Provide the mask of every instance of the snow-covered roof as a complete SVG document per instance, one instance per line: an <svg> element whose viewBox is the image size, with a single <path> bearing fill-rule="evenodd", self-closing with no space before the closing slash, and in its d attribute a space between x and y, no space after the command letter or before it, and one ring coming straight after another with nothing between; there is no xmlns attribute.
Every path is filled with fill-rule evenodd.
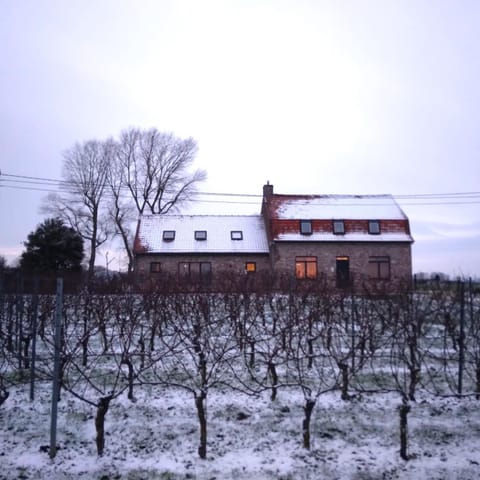
<svg viewBox="0 0 480 480"><path fill-rule="evenodd" d="M268 245L263 218L259 215L238 216L212 215L143 215L140 220L135 246L136 252L155 253L268 253ZM170 241L163 240L163 231L175 231L174 240ZM203 240L195 240L195 231L206 231L207 238ZM231 232L241 232L241 239L233 240Z"/></svg>
<svg viewBox="0 0 480 480"><path fill-rule="evenodd" d="M406 219L405 215L391 195L296 195L273 195L270 197L272 217L279 219L347 219L351 220Z"/></svg>

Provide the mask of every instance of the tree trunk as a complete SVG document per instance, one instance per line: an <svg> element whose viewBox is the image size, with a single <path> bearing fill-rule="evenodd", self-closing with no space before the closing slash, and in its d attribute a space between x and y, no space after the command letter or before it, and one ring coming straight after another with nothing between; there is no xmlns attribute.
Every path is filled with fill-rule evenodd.
<svg viewBox="0 0 480 480"><path fill-rule="evenodd" d="M157 327L157 323L158 321L155 314L155 316L152 323L150 338L149 343L149 353L154 352L155 348L155 338Z"/></svg>
<svg viewBox="0 0 480 480"><path fill-rule="evenodd" d="M409 460L408 453L408 414L411 408L408 403L407 399L404 399L399 409L400 421L400 455L403 460Z"/></svg>
<svg viewBox="0 0 480 480"><path fill-rule="evenodd" d="M0 406L8 399L9 395L9 393L3 385L0 385Z"/></svg>
<svg viewBox="0 0 480 480"><path fill-rule="evenodd" d="M315 401L311 400L307 400L303 409L305 414L304 419L302 424L303 430L303 446L306 450L311 448L310 429L310 425L313 409L315 405Z"/></svg>
<svg viewBox="0 0 480 480"><path fill-rule="evenodd" d="M207 451L207 423L205 403L206 397L206 393L202 391L199 395L195 395L195 404L196 406L200 429L200 444L198 449L198 453L201 459L206 459Z"/></svg>
<svg viewBox="0 0 480 480"><path fill-rule="evenodd" d="M103 354L106 354L108 351L108 340L105 321L103 318L99 320L98 327L99 331L101 335L103 346Z"/></svg>
<svg viewBox="0 0 480 480"><path fill-rule="evenodd" d="M102 456L104 451L105 439L104 424L106 413L107 413L112 396L101 397L97 407L97 412L95 420L96 434L97 432L96 439L97 452L98 456Z"/></svg>
<svg viewBox="0 0 480 480"><path fill-rule="evenodd" d="M313 368L313 364L314 352L312 335L313 325L313 321L310 317L308 323L308 338L307 342L308 346L308 369L312 369Z"/></svg>
<svg viewBox="0 0 480 480"><path fill-rule="evenodd" d="M86 367L88 363L88 345L89 341L88 326L88 318L86 314L84 314L83 319L83 329L82 350L82 366Z"/></svg>
<svg viewBox="0 0 480 480"><path fill-rule="evenodd" d="M128 237L128 232L124 228L122 222L116 218L115 220L120 234L125 252L127 254L128 262L127 273L130 274L133 272L133 268L134 260L132 249L130 245L130 241Z"/></svg>
<svg viewBox="0 0 480 480"><path fill-rule="evenodd" d="M476 369L476 399L479 400L480 400L480 365L477 364Z"/></svg>
<svg viewBox="0 0 480 480"><path fill-rule="evenodd" d="M415 401L415 397L416 387L420 380L420 368L412 368L410 371L409 391L408 392L409 400L411 401Z"/></svg>
<svg viewBox="0 0 480 480"><path fill-rule="evenodd" d="M268 370L271 376L272 385L271 392L271 401L275 401L276 399L277 394L278 376L276 371L276 367L274 362L269 362L268 366Z"/></svg>
<svg viewBox="0 0 480 480"><path fill-rule="evenodd" d="M29 348L31 339L32 338L28 336L24 336L20 339L23 344L23 352L24 368L28 370L30 366L29 361L30 360L29 353Z"/></svg>
<svg viewBox="0 0 480 480"><path fill-rule="evenodd" d="M90 241L90 247L91 251L89 260L88 264L87 277L88 285L90 286L93 282L95 272L94 271L95 266L96 250L96 239L97 238L93 237Z"/></svg>
<svg viewBox="0 0 480 480"><path fill-rule="evenodd" d="M254 368L255 364L255 339L251 339L249 343L250 343L250 351L249 366L250 368Z"/></svg>
<svg viewBox="0 0 480 480"><path fill-rule="evenodd" d="M141 363L140 368L143 369L145 364L145 343L143 335L143 331L142 330L141 336L138 343L139 343L140 349L140 357Z"/></svg>
<svg viewBox="0 0 480 480"><path fill-rule="evenodd" d="M342 380L341 393L341 399L345 401L350 400L350 395L348 394L349 386L349 374L348 365L344 363L339 363L339 367L341 371Z"/></svg>
<svg viewBox="0 0 480 480"><path fill-rule="evenodd" d="M134 400L133 391L133 387L134 371L132 363L127 355L124 355L121 361L121 364L123 364L127 366L128 370L128 396L127 394L128 399L132 401Z"/></svg>

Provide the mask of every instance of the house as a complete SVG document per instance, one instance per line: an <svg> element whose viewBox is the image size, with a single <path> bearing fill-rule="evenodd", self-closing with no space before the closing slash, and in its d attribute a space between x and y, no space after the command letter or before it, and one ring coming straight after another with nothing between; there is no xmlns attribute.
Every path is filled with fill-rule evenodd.
<svg viewBox="0 0 480 480"><path fill-rule="evenodd" d="M411 280L412 273L411 250L412 239L408 219L391 195L284 195L274 194L272 185L265 185L263 192L262 215L265 222L272 268L276 272L290 272L298 279L321 280L329 288L349 288L375 290L388 290L397 289Z"/></svg>
<svg viewBox="0 0 480 480"><path fill-rule="evenodd" d="M188 286L202 285L207 286L222 284L222 288L227 288L226 282L235 286L248 275L264 276L270 273L269 249L263 218L258 215L237 216L209 215L145 215L140 218L135 239L134 248L135 263L134 269L137 282L146 289L167 282Z"/></svg>
<svg viewBox="0 0 480 480"><path fill-rule="evenodd" d="M279 286L287 278L288 284L319 285L323 288L361 291L392 291L410 283L412 273L411 250L412 239L408 219L391 195L290 195L274 194L273 185L268 184L263 187L263 197L260 215L243 216L185 215L144 215L139 220L134 247L136 279L145 289L170 282L187 286L207 285L215 290L255 279L274 279Z"/></svg>

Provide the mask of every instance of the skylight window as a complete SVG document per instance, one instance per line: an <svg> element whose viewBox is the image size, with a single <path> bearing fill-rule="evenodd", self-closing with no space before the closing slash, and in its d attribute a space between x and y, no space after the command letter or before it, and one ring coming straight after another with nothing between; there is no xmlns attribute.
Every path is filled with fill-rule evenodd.
<svg viewBox="0 0 480 480"><path fill-rule="evenodd" d="M195 240L202 241L206 240L207 238L207 231L203 230L197 230L196 232L195 230L194 236Z"/></svg>
<svg viewBox="0 0 480 480"><path fill-rule="evenodd" d="M333 223L333 233L337 235L341 235L345 234L345 228L344 221L342 220L334 220Z"/></svg>
<svg viewBox="0 0 480 480"><path fill-rule="evenodd" d="M175 238L175 230L164 230L163 233L163 241L173 241Z"/></svg>
<svg viewBox="0 0 480 480"><path fill-rule="evenodd" d="M368 233L371 234L379 234L381 233L380 226L380 222L377 220L370 220L368 223Z"/></svg>
<svg viewBox="0 0 480 480"><path fill-rule="evenodd" d="M231 231L231 240L243 240L243 232L241 231Z"/></svg>
<svg viewBox="0 0 480 480"><path fill-rule="evenodd" d="M311 220L301 220L300 223L300 233L303 235L311 235L312 233L312 224Z"/></svg>

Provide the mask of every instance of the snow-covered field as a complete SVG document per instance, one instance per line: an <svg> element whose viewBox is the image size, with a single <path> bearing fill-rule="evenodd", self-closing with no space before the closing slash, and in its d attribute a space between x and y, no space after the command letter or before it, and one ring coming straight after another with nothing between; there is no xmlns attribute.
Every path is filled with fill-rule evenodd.
<svg viewBox="0 0 480 480"><path fill-rule="evenodd" d="M198 457L198 423L192 395L176 389L142 388L136 391L137 400L134 404L123 395L112 402L106 418L106 443L103 458L96 455L94 418L96 410L65 392L59 405L57 442L59 449L55 460L48 456L51 384L45 383L37 385L36 400L30 403L28 385L10 389L10 396L0 409L0 479L6 479L190 479L402 479L455 479L472 480L480 478L480 402L471 397L465 399L424 397L420 394L409 416L410 451L411 461L402 461L399 456L398 398L392 394L373 394L350 401L341 401L338 391L321 396L315 408L312 423L312 449L308 451L302 448L303 397L296 391L280 390L276 401L271 402L267 392L259 397L231 392L212 391L208 398L208 452L206 461Z"/></svg>
<svg viewBox="0 0 480 480"><path fill-rule="evenodd" d="M470 294L465 307L449 292L382 299L274 295L253 297L179 294L152 297L126 296L66 297L62 315L55 315L53 298L43 297L36 325L32 300L6 296L0 308L0 398L8 390L9 396L0 407L0 480L68 479L125 480L173 479L242 480L266 479L385 480L391 479L480 480L480 376L480 297ZM62 385L61 400L58 406L57 454L53 460L49 456L52 380L55 376ZM100 405L112 398L105 419L105 444L102 457L97 455L96 420ZM400 454L400 404L412 406L408 416L409 446L403 461ZM208 434L206 459L201 459L199 423L206 408ZM311 420L310 450L304 448L303 423L311 403L316 402ZM35 366L35 401L30 401L29 366ZM54 335L55 316L62 325ZM58 377L53 359L58 357Z"/></svg>

